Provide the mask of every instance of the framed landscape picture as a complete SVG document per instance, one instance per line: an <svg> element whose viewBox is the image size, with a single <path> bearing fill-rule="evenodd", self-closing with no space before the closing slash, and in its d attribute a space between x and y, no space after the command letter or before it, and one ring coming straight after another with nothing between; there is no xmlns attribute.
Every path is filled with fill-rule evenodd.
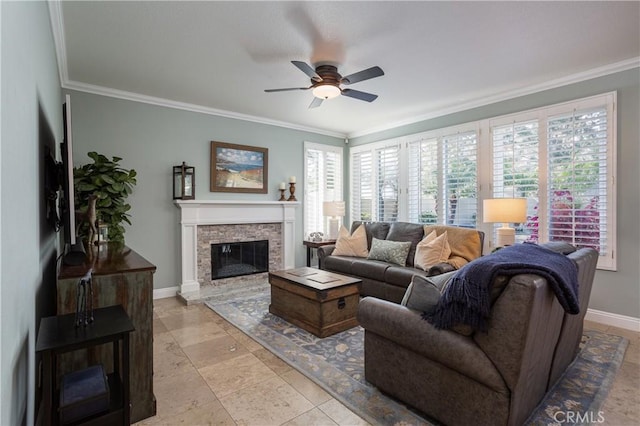
<svg viewBox="0 0 640 426"><path fill-rule="evenodd" d="M262 193L268 193L268 149L264 148L211 141L211 181L210 192Z"/></svg>

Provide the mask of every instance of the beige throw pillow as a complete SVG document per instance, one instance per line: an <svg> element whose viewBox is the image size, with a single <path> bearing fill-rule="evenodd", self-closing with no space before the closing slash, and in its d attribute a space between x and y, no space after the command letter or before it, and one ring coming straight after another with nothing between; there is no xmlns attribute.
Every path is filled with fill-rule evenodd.
<svg viewBox="0 0 640 426"><path fill-rule="evenodd" d="M451 253L446 231L439 236L438 237L436 231L433 231L417 244L415 257L414 260L414 265L426 271L435 264L447 261Z"/></svg>
<svg viewBox="0 0 640 426"><path fill-rule="evenodd" d="M331 253L334 255L360 257L367 257L368 255L367 240L365 227L364 224L358 227L351 236L348 230L343 226L341 226L336 243L335 250Z"/></svg>

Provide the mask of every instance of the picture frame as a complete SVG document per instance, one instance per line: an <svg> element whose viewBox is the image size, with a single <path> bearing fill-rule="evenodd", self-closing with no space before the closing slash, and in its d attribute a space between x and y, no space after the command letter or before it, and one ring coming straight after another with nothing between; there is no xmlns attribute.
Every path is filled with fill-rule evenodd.
<svg viewBox="0 0 640 426"><path fill-rule="evenodd" d="M257 193L268 193L268 149L266 148L211 141L211 171L210 192Z"/></svg>

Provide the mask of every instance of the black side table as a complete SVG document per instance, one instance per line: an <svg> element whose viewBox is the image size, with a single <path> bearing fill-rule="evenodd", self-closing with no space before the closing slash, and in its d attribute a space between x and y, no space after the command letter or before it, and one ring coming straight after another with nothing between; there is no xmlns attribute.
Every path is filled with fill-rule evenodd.
<svg viewBox="0 0 640 426"><path fill-rule="evenodd" d="M108 380L110 392L110 400L109 411L98 416L91 417L81 424L130 424L129 351L129 334L135 329L130 319L120 304L94 310L94 321L86 326L75 327L75 314L69 314L42 318L36 344L36 352L42 352L43 360L43 387L44 425L53 425L58 424L58 408L59 404L57 376L57 356L64 353L107 343L113 343L113 373L108 375ZM120 366L120 354L122 358L122 366Z"/></svg>

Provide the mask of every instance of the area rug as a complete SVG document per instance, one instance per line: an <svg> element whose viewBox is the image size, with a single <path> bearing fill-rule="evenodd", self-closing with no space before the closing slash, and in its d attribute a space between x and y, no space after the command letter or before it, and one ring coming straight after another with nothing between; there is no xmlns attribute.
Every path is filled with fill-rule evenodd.
<svg viewBox="0 0 640 426"><path fill-rule="evenodd" d="M368 422L375 425L434 425L439 423L420 414L382 393L364 380L364 329L358 327L321 339L268 312L270 297L265 287L260 293L253 296L224 300L220 297L212 298L204 302L214 311L313 381L338 400ZM562 413L583 413L573 418L585 419L587 415L597 419L598 412L611 387L621 363L628 342L624 338L595 331L584 332L580 353L559 381L534 411L526 423L532 425L543 425L558 424L558 420L568 425Z"/></svg>

